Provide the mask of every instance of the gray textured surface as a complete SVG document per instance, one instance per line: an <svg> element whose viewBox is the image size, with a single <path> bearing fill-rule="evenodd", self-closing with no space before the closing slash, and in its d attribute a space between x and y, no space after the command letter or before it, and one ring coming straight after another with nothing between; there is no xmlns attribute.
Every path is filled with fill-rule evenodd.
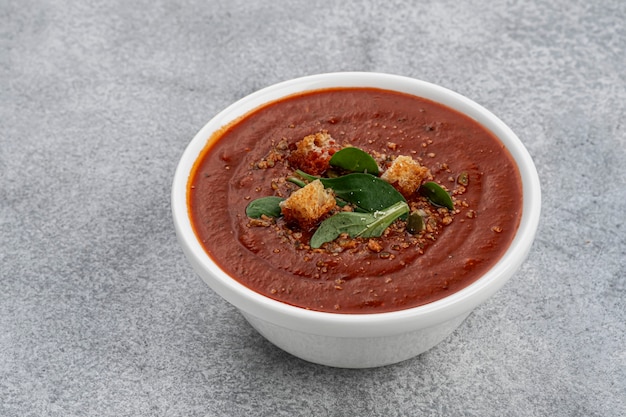
<svg viewBox="0 0 626 417"><path fill-rule="evenodd" d="M626 414L626 2L618 0L360 2L292 1L80 1L0 0L0 416L403 416L407 415L468 416L622 416ZM186 144L209 118L233 101L261 87L293 77L337 70L381 71L421 78L460 92L489 108L513 128L535 158L543 185L544 207L539 233L528 262L506 287L480 308L446 341L422 356L394 366L357 372L307 364L271 346L248 326L239 314L211 291L192 272L176 243L169 211L169 190L176 163Z"/></svg>

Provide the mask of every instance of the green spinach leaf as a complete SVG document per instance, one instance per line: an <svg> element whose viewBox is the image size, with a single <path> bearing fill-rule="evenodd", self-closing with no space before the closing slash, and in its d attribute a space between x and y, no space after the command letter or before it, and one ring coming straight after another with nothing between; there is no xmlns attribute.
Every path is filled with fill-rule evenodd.
<svg viewBox="0 0 626 417"><path fill-rule="evenodd" d="M334 153L329 162L330 165L348 171L353 172L370 173L368 174L378 175L379 171L378 165L371 155L361 149L354 147L346 147Z"/></svg>
<svg viewBox="0 0 626 417"><path fill-rule="evenodd" d="M281 209L279 203L285 199L275 196L269 196L267 197L263 197L254 200L250 202L246 208L246 215L251 218L259 218L263 215L270 217L281 217Z"/></svg>
<svg viewBox="0 0 626 417"><path fill-rule="evenodd" d="M366 212L374 212L385 209L399 202L406 202L405 198L390 184L383 180L370 174L358 173L353 173L335 178L319 178L298 170L298 175L310 181L319 179L325 187L332 188L335 193L336 197L355 205L358 208Z"/></svg>
<svg viewBox="0 0 626 417"><path fill-rule="evenodd" d="M343 233L347 233L351 237L377 237L381 236L385 229L391 225L396 219L408 213L409 209L408 204L402 200L385 209L369 213L341 212L334 215L322 222L311 238L310 245L313 248L319 248L323 244L327 242L331 242Z"/></svg>

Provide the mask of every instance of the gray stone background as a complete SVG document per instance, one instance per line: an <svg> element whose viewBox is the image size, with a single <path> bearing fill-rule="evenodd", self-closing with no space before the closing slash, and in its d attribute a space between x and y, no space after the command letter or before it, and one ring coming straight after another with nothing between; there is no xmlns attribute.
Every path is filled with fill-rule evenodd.
<svg viewBox="0 0 626 417"><path fill-rule="evenodd" d="M80 1L0 0L0 416L15 416L616 416L626 416L626 133L626 3L622 0L323 1L319 0L268 1ZM537 240L524 267L498 294L475 311L454 334L428 353L397 365L367 370L341 370L306 363L275 348L250 328L236 310L220 299L192 272L175 240L168 197L173 173L183 149L199 129L222 108L256 89L297 76L344 70L376 71L405 75L436 83L468 96L497 114L520 136L536 162L543 187L544 205Z"/></svg>

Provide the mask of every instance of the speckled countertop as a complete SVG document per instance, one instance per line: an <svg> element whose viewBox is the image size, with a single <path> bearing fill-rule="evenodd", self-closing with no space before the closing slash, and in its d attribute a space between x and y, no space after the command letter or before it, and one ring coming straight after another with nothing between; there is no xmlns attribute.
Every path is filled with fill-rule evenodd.
<svg viewBox="0 0 626 417"><path fill-rule="evenodd" d="M353 1L81 1L2 0L0 8L0 416L9 416L568 416L626 416L626 1L614 0L357 2ZM214 293L193 273L175 239L169 205L171 179L181 153L196 132L224 106L262 87L297 76L344 70L388 72L426 80L462 93L494 112L518 134L535 160L543 187L543 214L535 245L519 273L497 295L481 306L444 342L421 356L396 365L368 370L343 370L305 363L272 346L248 326L240 314Z"/></svg>

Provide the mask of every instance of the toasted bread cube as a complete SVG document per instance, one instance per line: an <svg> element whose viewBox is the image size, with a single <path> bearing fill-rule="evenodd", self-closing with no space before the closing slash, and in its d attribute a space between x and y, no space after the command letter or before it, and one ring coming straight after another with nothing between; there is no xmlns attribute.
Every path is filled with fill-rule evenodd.
<svg viewBox="0 0 626 417"><path fill-rule="evenodd" d="M325 189L320 180L315 180L304 187L294 192L285 200L280 203L281 211L283 215L288 222L296 222L303 228L307 228L315 225L321 217L326 214L336 206L336 201L333 193L331 189Z"/></svg>
<svg viewBox="0 0 626 417"><path fill-rule="evenodd" d="M321 131L304 137L303 139L296 143L296 148L291 154L289 158L290 164L296 168L300 169L312 175L319 175L325 172L329 167L329 162L333 154L341 148L327 131Z"/></svg>
<svg viewBox="0 0 626 417"><path fill-rule="evenodd" d="M430 176L428 168L422 166L410 156L399 155L401 156L396 157L389 168L381 175L381 179L385 180L396 187L403 195L408 196L415 192L426 178Z"/></svg>

